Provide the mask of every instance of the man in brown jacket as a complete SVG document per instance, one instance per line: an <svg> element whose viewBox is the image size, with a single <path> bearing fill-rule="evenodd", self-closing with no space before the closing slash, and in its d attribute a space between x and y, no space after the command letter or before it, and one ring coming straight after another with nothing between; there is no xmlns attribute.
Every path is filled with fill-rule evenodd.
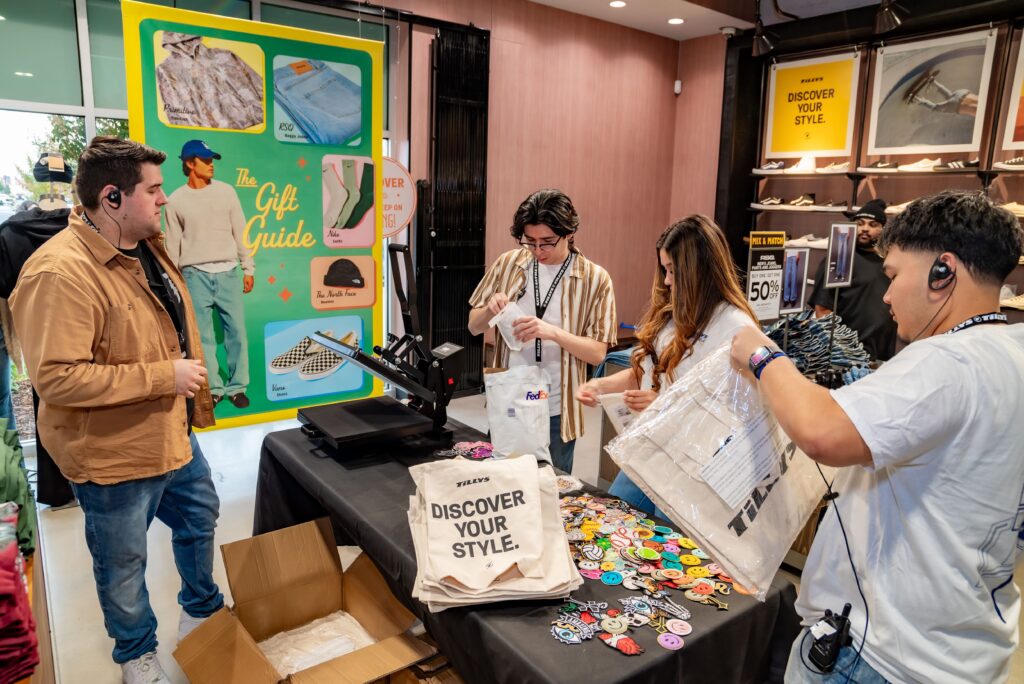
<svg viewBox="0 0 1024 684"><path fill-rule="evenodd" d="M38 429L62 472L71 482L84 513L86 540L93 559L95 580L108 634L115 640L113 659L122 666L124 682L168 682L156 658L156 622L145 583L147 529L155 516L171 528L174 557L181 578L179 639L224 604L212 574L214 531L220 507L208 465L190 428L213 425L212 404L195 316L183 278L164 250L161 235L161 207L166 203L160 167L165 154L132 141L103 136L94 138L81 156L76 185L82 204L71 213L68 228L53 237L26 262L10 302L24 347L30 378L40 397Z"/></svg>

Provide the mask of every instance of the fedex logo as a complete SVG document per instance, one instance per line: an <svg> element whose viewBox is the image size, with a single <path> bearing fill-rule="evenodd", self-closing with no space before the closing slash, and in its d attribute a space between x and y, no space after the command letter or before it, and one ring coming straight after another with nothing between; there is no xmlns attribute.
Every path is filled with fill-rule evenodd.
<svg viewBox="0 0 1024 684"><path fill-rule="evenodd" d="M532 392L528 391L525 396L526 401L536 400L547 399L549 395L546 391L542 390L538 392Z"/></svg>

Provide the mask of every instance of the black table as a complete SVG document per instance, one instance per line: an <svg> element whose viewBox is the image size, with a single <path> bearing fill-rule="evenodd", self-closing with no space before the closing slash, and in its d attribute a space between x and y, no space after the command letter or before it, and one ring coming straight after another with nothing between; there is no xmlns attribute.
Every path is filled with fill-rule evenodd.
<svg viewBox="0 0 1024 684"><path fill-rule="evenodd" d="M626 656L594 639L572 647L558 642L548 633L560 601L506 602L432 612L410 595L417 571L407 515L408 502L415 489L407 466L433 459L433 445L414 441L362 453L358 458L338 460L311 444L298 428L269 434L263 443L257 484L254 535L329 516L339 544L359 546L378 566L396 597L424 622L425 627L466 682L574 682L594 684L605 682L748 682L781 681L791 644L800 627L794 608L795 586L778 576L764 603L733 592L728 598L728 611L672 597L692 611L693 633L686 637L684 649L669 652L657 644L655 631L649 628L634 629L631 636L647 650L640 656ZM574 595L584 600L608 601L610 607L619 607L618 600L638 593L588 580ZM456 442L483 440L485 435L451 420Z"/></svg>

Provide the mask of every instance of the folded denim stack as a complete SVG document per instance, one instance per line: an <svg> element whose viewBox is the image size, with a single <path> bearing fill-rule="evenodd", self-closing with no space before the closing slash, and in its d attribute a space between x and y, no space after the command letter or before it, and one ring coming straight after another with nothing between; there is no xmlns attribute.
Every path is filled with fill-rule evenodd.
<svg viewBox="0 0 1024 684"><path fill-rule="evenodd" d="M30 676L39 662L38 643L34 618L29 604L25 574L25 561L19 550L16 530L19 507L13 503L0 504L0 682L15 682Z"/></svg>
<svg viewBox="0 0 1024 684"><path fill-rule="evenodd" d="M834 314L815 319L813 312L809 310L789 318L787 341L786 320L780 320L764 331L777 344L782 347L785 339L787 353L799 370L806 376L810 377L834 367L847 370L860 369L869 370L870 357L860 342L856 331L844 325L839 317ZM856 380L862 375L850 376ZM833 342L829 352L830 337ZM832 336L833 325L836 331Z"/></svg>
<svg viewBox="0 0 1024 684"><path fill-rule="evenodd" d="M556 478L551 467L538 468L537 458L529 455L511 459L480 461L455 459L412 466L409 471L418 488L410 500L409 517L418 569L412 594L435 613L451 607L511 600L563 598L583 583L572 559L560 516Z"/></svg>

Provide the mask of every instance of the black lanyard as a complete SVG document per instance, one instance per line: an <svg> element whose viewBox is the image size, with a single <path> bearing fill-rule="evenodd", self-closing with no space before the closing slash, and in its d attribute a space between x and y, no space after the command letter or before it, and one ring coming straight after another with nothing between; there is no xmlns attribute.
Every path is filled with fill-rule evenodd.
<svg viewBox="0 0 1024 684"><path fill-rule="evenodd" d="M571 251L569 255L563 263L552 283L542 303L540 296L539 273L539 263L535 258L533 268L533 273L536 317L542 319L559 284L573 258ZM542 343L539 338L535 340L535 349L536 361L540 363L542 356Z"/></svg>
<svg viewBox="0 0 1024 684"><path fill-rule="evenodd" d="M1008 321L1007 315L1000 313L988 313L990 314L977 315L955 326L944 334L952 334L969 328L977 325L994 324L1006 324Z"/></svg>

